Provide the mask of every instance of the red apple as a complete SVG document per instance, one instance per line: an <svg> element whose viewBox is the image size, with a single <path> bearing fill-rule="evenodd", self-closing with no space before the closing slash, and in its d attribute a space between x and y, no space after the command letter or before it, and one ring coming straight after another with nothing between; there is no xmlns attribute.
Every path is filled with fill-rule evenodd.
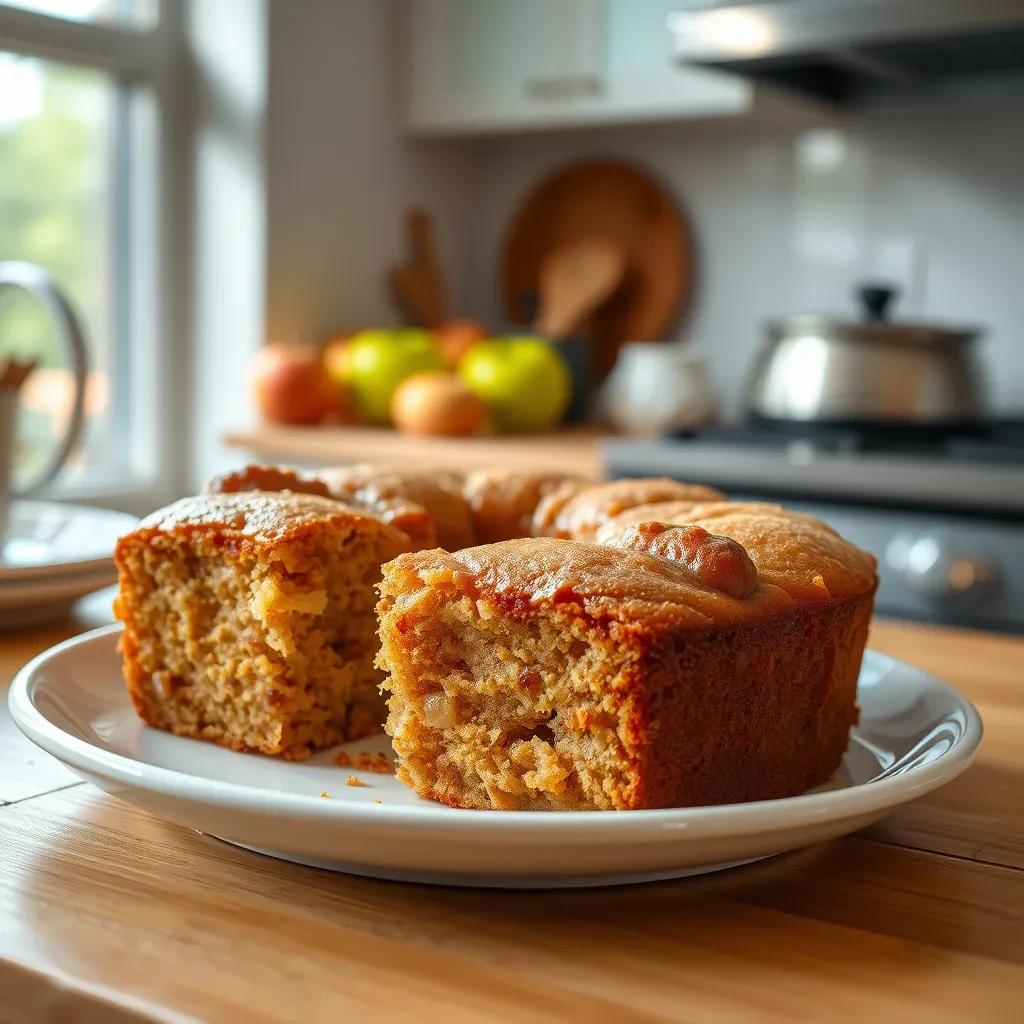
<svg viewBox="0 0 1024 1024"><path fill-rule="evenodd" d="M319 350L311 347L274 344L266 346L257 352L252 363L252 385L254 401L265 419L280 424L315 424L337 409L338 401L336 389L325 371Z"/></svg>
<svg viewBox="0 0 1024 1024"><path fill-rule="evenodd" d="M489 337L489 333L483 325L475 321L468 320L449 320L434 329L434 334L446 362L450 367L455 367L467 352L478 343Z"/></svg>
<svg viewBox="0 0 1024 1024"><path fill-rule="evenodd" d="M458 436L475 434L481 431L488 417L488 410L483 401L470 391L456 374L447 371L418 373L407 377L396 389L391 400L391 419L402 432L417 435Z"/></svg>

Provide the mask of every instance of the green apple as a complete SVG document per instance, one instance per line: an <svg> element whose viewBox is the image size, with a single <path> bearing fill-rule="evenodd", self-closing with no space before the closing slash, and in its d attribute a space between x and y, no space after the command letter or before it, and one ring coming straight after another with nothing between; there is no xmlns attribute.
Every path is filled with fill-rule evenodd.
<svg viewBox="0 0 1024 1024"><path fill-rule="evenodd" d="M402 381L414 373L443 370L446 365L439 346L430 333L424 330L406 328L365 330L354 336L346 345L344 365L345 377L360 417L368 423L385 424L390 421L390 407L392 395Z"/></svg>
<svg viewBox="0 0 1024 1024"><path fill-rule="evenodd" d="M567 408L571 394L571 378L565 361L553 347L541 338L529 336L513 336L480 341L469 350L459 363L459 372L468 387L487 403L491 410L497 430L504 432L525 432L549 430L559 423Z"/></svg>

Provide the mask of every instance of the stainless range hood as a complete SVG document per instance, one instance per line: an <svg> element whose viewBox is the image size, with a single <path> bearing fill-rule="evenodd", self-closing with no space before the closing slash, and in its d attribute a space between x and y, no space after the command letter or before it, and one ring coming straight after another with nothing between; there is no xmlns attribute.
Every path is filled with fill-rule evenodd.
<svg viewBox="0 0 1024 1024"><path fill-rule="evenodd" d="M838 104L854 104L889 94L909 95L971 90L1024 84L1024 0L763 0L754 3L684 2L669 18L675 60L727 71Z"/></svg>

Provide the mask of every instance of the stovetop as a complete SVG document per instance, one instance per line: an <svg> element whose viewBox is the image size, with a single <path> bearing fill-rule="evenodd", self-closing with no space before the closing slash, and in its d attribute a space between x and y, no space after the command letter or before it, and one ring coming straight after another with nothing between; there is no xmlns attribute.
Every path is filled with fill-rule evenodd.
<svg viewBox="0 0 1024 1024"><path fill-rule="evenodd" d="M803 445L824 453L845 454L887 454L956 461L995 463L1024 466L1024 420L1007 419L969 426L928 428L894 424L865 427L852 425L804 425L762 420L740 425L713 426L670 434L669 438L699 443L724 444L765 449L784 449L793 445Z"/></svg>
<svg viewBox="0 0 1024 1024"><path fill-rule="evenodd" d="M668 475L715 485L729 492L905 508L920 508L1012 517L1024 514L1024 420L1003 420L969 428L919 429L894 424L862 429L840 424L809 427L765 421L735 426L716 426L651 440L621 439L606 442L604 452L611 475Z"/></svg>

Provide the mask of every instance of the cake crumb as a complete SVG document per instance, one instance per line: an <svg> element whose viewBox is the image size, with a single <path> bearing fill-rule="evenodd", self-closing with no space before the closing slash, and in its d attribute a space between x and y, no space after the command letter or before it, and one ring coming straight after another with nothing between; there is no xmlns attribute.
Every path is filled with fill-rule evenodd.
<svg viewBox="0 0 1024 1024"><path fill-rule="evenodd" d="M328 791L321 791L319 795L321 796L319 797L326 799L330 798L330 795Z"/></svg>
<svg viewBox="0 0 1024 1024"><path fill-rule="evenodd" d="M363 770L381 774L387 774L393 772L394 768L390 757L387 752L382 751L374 752L361 752L351 755L344 751L341 751L332 758L335 765L353 767Z"/></svg>
<svg viewBox="0 0 1024 1024"><path fill-rule="evenodd" d="M353 787L365 787L367 784L354 775L350 775L346 780L346 786Z"/></svg>
<svg viewBox="0 0 1024 1024"><path fill-rule="evenodd" d="M382 800L378 799L374 799L373 803L376 805L382 805Z"/></svg>

